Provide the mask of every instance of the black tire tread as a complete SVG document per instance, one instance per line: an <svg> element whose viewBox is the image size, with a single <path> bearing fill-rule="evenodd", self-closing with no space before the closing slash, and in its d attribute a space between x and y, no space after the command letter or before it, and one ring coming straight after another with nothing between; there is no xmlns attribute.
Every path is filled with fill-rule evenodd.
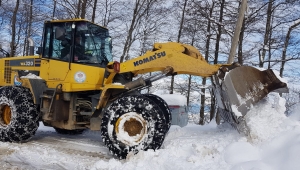
<svg viewBox="0 0 300 170"><path fill-rule="evenodd" d="M168 131L170 129L172 118L171 112L169 108L167 103L160 97L156 95L152 94L144 94L144 95L152 100L159 106L163 113L165 117L167 128L166 126L166 131Z"/></svg>
<svg viewBox="0 0 300 170"><path fill-rule="evenodd" d="M160 112L160 108L150 99L142 95L133 95L129 96L121 97L110 104L104 112L104 115L102 119L101 130L101 134L103 141L110 151L113 154L121 159L127 158L126 157L129 152L138 153L139 149L143 150L152 149L158 149L163 141L164 140L165 132L163 128L165 124L165 117L157 113ZM115 133L110 137L108 130L108 125L114 125L119 117L124 114L130 112L136 112L140 114L147 121L152 123L148 123L149 127L148 127L148 132L147 141L144 141L137 145L133 146L127 146L116 139ZM145 106L152 105L153 107L147 110Z"/></svg>

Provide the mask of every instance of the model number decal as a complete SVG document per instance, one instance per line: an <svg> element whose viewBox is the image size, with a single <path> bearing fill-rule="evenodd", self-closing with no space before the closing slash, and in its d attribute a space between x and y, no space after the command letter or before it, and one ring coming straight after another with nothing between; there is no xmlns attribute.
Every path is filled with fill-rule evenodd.
<svg viewBox="0 0 300 170"><path fill-rule="evenodd" d="M10 60L9 63L10 66L34 66L35 64L34 59L21 59L19 60Z"/></svg>
<svg viewBox="0 0 300 170"><path fill-rule="evenodd" d="M23 66L33 66L34 64L34 62L32 61L27 61L23 62L20 62L20 65Z"/></svg>

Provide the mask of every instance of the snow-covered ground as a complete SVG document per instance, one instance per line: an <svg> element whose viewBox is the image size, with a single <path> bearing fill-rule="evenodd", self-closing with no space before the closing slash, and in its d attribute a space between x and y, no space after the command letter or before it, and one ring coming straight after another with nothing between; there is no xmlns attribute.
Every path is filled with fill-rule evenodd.
<svg viewBox="0 0 300 170"><path fill-rule="evenodd" d="M161 149L155 151L151 150L139 152L137 155L128 155L126 160L119 160L114 158L108 151L101 140L100 132L87 131L80 135L76 136L62 135L58 134L51 128L41 125L33 139L26 143L21 144L0 142L0 169L56 169L54 170L67 169L81 170L89 169L94 170L99 169L134 170L132 169L151 170L161 169L166 170L232 170L300 170L300 116L299 107L295 109L294 114L289 117L284 116L285 107L283 99L278 96L273 94L273 96L263 100L247 114L248 125L251 130L250 138L239 133L228 125L224 124L218 126L213 122L204 126L189 124L183 128L173 125L170 130Z"/></svg>

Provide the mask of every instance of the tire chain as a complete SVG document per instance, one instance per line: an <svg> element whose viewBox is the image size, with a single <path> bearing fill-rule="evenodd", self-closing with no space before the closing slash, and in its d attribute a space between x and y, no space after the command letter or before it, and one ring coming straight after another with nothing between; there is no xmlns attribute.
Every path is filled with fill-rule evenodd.
<svg viewBox="0 0 300 170"><path fill-rule="evenodd" d="M165 132L164 125L165 127L165 117L157 114L161 109L151 100L144 96L140 95L133 95L131 96L126 96L118 99L111 104L106 110L103 117L101 127L101 134L104 144L109 148L110 152L116 156L121 159L125 159L128 153L131 152L136 153L140 150L154 149L154 150L159 148L164 140ZM144 119L148 121L148 131L147 140L142 142L137 145L133 146L127 146L117 140L115 133L114 131L111 136L108 131L108 125L114 126L119 117L129 112L138 112ZM152 107L150 110L144 109L148 106Z"/></svg>
<svg viewBox="0 0 300 170"><path fill-rule="evenodd" d="M12 86L5 86L0 89L0 105L4 104L9 106L11 109L11 121L8 125L0 124L0 140L7 142L25 142L29 140L35 133L38 127L39 114L38 113L31 94L28 88L23 87Z"/></svg>

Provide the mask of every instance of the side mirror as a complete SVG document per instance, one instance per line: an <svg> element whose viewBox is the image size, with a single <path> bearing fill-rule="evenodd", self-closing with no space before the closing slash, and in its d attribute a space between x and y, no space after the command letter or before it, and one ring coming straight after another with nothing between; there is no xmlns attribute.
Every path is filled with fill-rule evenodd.
<svg viewBox="0 0 300 170"><path fill-rule="evenodd" d="M64 28L58 27L55 29L55 39L60 40L64 40L65 39L65 35L66 31Z"/></svg>

